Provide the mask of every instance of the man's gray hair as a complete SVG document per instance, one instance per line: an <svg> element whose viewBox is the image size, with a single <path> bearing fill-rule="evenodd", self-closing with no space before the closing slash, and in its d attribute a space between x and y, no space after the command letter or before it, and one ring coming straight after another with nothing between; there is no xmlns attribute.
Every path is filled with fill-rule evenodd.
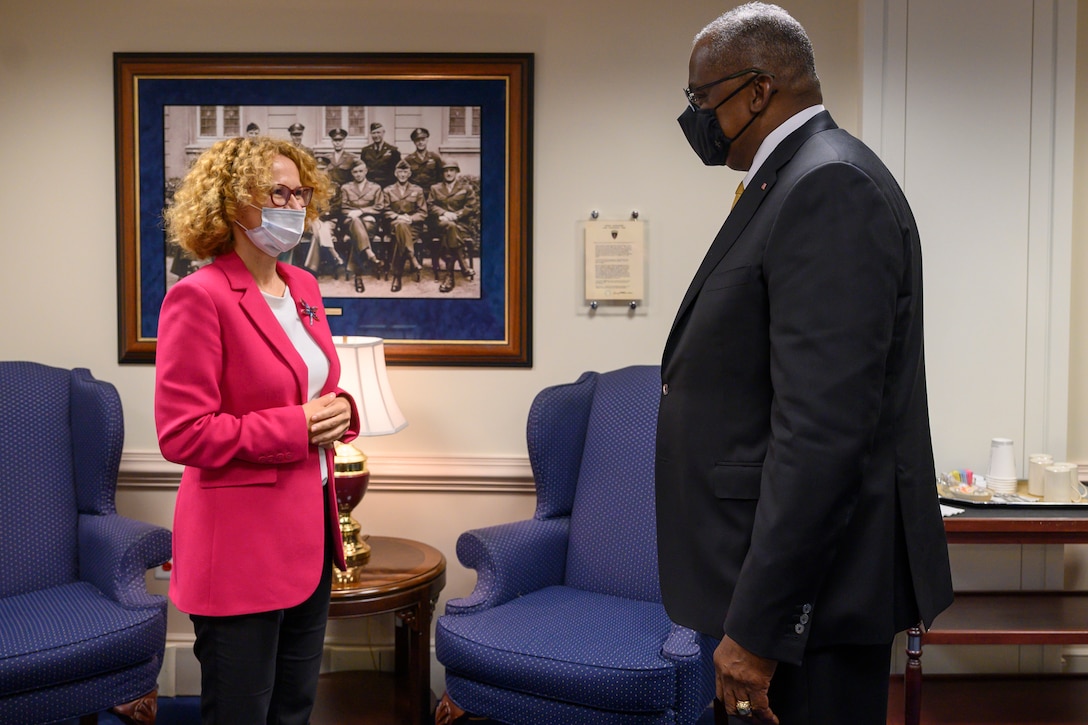
<svg viewBox="0 0 1088 725"><path fill-rule="evenodd" d="M710 51L718 70L724 73L739 71L747 67L755 67L774 73L779 81L786 86L820 84L816 72L812 44L804 28L784 9L776 5L759 2L750 2L728 11L710 23L695 36L694 43L704 43Z"/></svg>

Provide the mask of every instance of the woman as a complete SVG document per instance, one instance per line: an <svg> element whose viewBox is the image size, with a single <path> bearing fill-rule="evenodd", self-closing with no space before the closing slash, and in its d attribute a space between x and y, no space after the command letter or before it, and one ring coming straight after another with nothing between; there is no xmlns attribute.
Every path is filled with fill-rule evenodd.
<svg viewBox="0 0 1088 725"><path fill-rule="evenodd" d="M316 281L308 272L277 262L277 256L296 246L306 225L317 217L329 194L329 183L310 156L288 143L261 137L219 141L198 159L180 186L166 215L167 237L196 259L215 257L213 262L171 286L162 305L158 329L155 412L160 447L165 458L185 465L176 503L170 597L193 620L202 679L202 722L236 725L307 723L315 697L330 596L332 563L345 568L331 477L334 441L352 439L359 428L354 401L337 387L339 366Z"/></svg>

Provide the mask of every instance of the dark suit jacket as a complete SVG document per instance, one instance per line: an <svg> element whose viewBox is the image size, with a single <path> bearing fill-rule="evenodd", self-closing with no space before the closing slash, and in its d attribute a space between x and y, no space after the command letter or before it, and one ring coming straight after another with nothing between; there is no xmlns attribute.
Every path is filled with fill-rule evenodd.
<svg viewBox="0 0 1088 725"><path fill-rule="evenodd" d="M806 647L848 643L881 644L922 618L927 624L952 601L945 534L937 502L924 375L921 257L917 228L904 195L881 160L822 112L786 138L763 164L716 237L683 300L663 353L656 468L660 576L666 610L676 622L719 637L725 632L753 653L798 664Z"/></svg>

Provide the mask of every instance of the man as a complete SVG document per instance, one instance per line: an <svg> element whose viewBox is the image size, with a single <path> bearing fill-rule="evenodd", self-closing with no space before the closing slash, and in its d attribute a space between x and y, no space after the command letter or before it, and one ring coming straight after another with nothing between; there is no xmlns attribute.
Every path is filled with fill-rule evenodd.
<svg viewBox="0 0 1088 725"><path fill-rule="evenodd" d="M312 156L314 156L313 149L303 145L302 140L305 127L302 123L296 122L288 126L288 132L293 145L301 149Z"/></svg>
<svg viewBox="0 0 1088 725"><path fill-rule="evenodd" d="M417 150L403 157L411 169L410 181L423 189L427 194L433 185L441 180L443 172L443 161L439 154L428 150L429 131L425 128L417 128L409 135Z"/></svg>
<svg viewBox="0 0 1088 725"><path fill-rule="evenodd" d="M254 122L247 123L246 132L247 137L251 138L255 138L260 136L260 128L258 124Z"/></svg>
<svg viewBox="0 0 1088 725"><path fill-rule="evenodd" d="M476 275L466 259L465 241L467 223L479 213L479 203L477 194L471 184L460 176L460 168L457 161L451 160L443 164L444 182L432 186L428 200L431 218L439 233L442 246L442 255L446 261L446 274L439 291L446 294L455 288L454 260L460 264L463 275L470 280Z"/></svg>
<svg viewBox="0 0 1088 725"><path fill-rule="evenodd" d="M401 160L400 151L394 146L384 142L385 129L380 122L370 123L370 132L372 143L361 150L360 157L366 164L368 168L368 179L376 183L383 189L395 181L395 169Z"/></svg>
<svg viewBox="0 0 1088 725"><path fill-rule="evenodd" d="M414 254L415 243L419 238L420 229L427 216L428 209L426 199L421 188L409 181L411 171L407 162L402 160L395 166L395 183L384 188L382 192L385 205L384 213L392 228L394 239L394 247L391 264L393 279L390 292L397 292L401 290L404 264L408 261L418 281L421 267Z"/></svg>
<svg viewBox="0 0 1088 725"><path fill-rule="evenodd" d="M333 147L333 151L329 158L328 174L332 180L342 185L352 181L352 169L359 159L354 153L344 150L345 140L349 133L341 128L335 128L329 131L329 136Z"/></svg>
<svg viewBox="0 0 1088 725"><path fill-rule="evenodd" d="M908 204L888 170L867 147L836 126L824 109L809 39L801 26L778 6L750 2L718 18L697 35L689 62L688 107L678 121L702 162L745 171L744 190L708 251L681 304L663 353L656 467L659 558L663 600L672 619L720 640L714 654L717 694L733 722L884 724L891 642L896 633L921 621L928 625L952 600L947 548L937 500L924 375L921 260L918 232Z"/></svg>
<svg viewBox="0 0 1088 725"><path fill-rule="evenodd" d="M283 258L282 261L309 268L318 277L331 273L334 279L338 279L342 270L346 281L348 276L347 259L350 254L350 248L346 242L338 238L337 234L339 221L342 217L342 194L340 185L333 180L330 185L331 191L327 209L316 219L309 224L300 244L293 252L294 258ZM317 170L327 174L330 159L324 155L316 157ZM299 255L304 255L300 265ZM305 246L309 240L309 247Z"/></svg>
<svg viewBox="0 0 1088 725"><path fill-rule="evenodd" d="M368 169L365 163L359 159L350 171L353 179L341 187L341 206L344 219L350 235L355 242L350 265L355 275L357 287L362 284L360 277L362 273L362 254L369 261L376 273L380 273L383 265L372 250L371 241L378 233L378 221L384 210L384 202L381 188L376 184L366 179Z"/></svg>

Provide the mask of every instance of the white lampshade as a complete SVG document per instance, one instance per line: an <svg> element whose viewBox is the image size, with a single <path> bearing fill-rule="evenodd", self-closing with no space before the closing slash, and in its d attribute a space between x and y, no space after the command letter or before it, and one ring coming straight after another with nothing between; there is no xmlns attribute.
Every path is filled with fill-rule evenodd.
<svg viewBox="0 0 1088 725"><path fill-rule="evenodd" d="M396 402L387 376L384 352L383 338L347 336L334 338L341 367L340 386L354 398L359 413L360 423L360 436L376 436L396 433L408 425Z"/></svg>

